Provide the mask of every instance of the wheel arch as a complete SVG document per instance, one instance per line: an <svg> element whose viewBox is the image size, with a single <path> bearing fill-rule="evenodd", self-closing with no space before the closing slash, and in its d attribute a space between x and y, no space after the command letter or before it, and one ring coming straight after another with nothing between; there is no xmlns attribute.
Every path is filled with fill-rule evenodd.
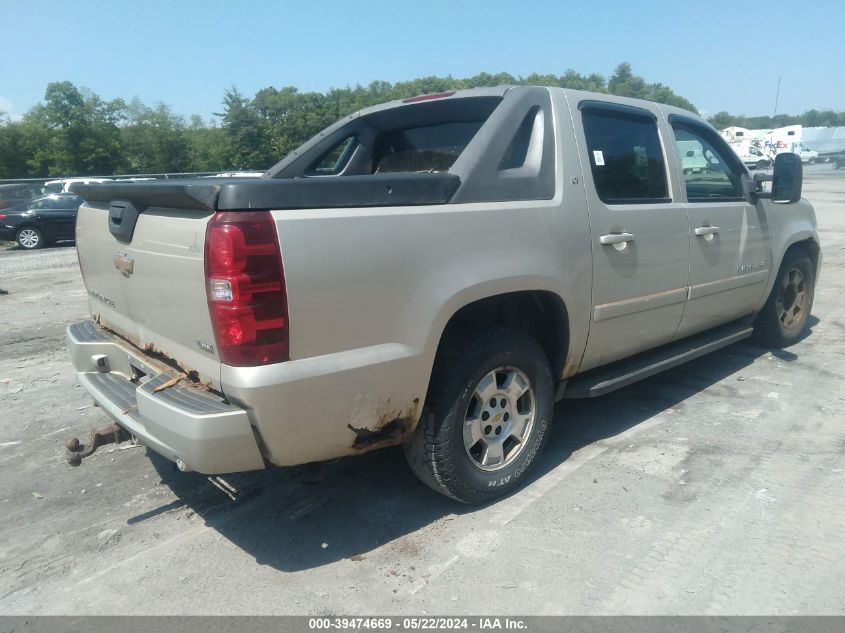
<svg viewBox="0 0 845 633"><path fill-rule="evenodd" d="M448 316L437 338L432 372L439 359L448 353L450 341L470 328L502 326L511 327L525 332L537 341L548 358L553 376L558 380L567 370L567 360L570 350L570 314L564 299L556 292L544 289L516 290L491 294L462 303Z"/></svg>
<svg viewBox="0 0 845 633"><path fill-rule="evenodd" d="M806 252L812 261L817 279L819 274L823 256L817 234L812 228L796 232L773 254L773 259L769 277L765 292L755 312L762 310L774 286L784 260L788 253L797 249Z"/></svg>
<svg viewBox="0 0 845 633"><path fill-rule="evenodd" d="M821 250L819 242L815 236L804 236L802 237L797 237L789 242L784 249L775 273L776 276L789 253L798 250L803 251L810 259L813 264L814 271L817 278L821 262Z"/></svg>

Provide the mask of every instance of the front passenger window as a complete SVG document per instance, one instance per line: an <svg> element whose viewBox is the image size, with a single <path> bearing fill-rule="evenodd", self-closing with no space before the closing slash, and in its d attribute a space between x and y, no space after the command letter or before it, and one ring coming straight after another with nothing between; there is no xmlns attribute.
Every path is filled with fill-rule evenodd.
<svg viewBox="0 0 845 633"><path fill-rule="evenodd" d="M707 139L708 134L689 126L674 124L673 129L681 161L688 202L736 201L744 199L741 178L741 172L737 167L737 160L732 159L730 147L717 147L716 139Z"/></svg>

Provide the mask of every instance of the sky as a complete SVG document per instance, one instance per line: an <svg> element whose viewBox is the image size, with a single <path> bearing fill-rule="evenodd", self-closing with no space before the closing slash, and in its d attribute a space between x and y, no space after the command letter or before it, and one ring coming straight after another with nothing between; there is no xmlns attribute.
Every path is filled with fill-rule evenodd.
<svg viewBox="0 0 845 633"><path fill-rule="evenodd" d="M219 113L225 88L235 85L247 97L264 87L294 86L303 91L321 91L379 80L394 82L430 75L468 77L483 71L524 76L533 72L562 75L567 69L610 76L618 63L626 61L649 82L662 82L694 103L706 117L724 109L732 114L773 115L779 76L781 82L777 113L798 114L811 108L845 111L845 0L768 1L764 2L611 0L518 0L502 1L376 0L299 2L196 0L0 0L0 109L17 118L42 99L48 82L68 80L107 99L139 97L148 106L163 101L181 115Z"/></svg>

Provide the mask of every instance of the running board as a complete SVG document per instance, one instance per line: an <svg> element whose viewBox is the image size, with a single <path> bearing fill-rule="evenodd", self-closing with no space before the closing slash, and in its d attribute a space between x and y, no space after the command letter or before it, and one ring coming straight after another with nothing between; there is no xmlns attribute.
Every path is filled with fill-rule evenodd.
<svg viewBox="0 0 845 633"><path fill-rule="evenodd" d="M752 336L753 328L748 325L748 321L744 320L738 323L734 323L663 346L654 350L595 369L576 376L567 382L563 396L566 399L598 397L694 359Z"/></svg>

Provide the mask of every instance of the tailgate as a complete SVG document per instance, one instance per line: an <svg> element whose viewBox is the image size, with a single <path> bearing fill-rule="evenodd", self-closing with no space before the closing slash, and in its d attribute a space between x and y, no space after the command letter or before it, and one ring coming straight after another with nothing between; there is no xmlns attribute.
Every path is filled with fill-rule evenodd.
<svg viewBox="0 0 845 633"><path fill-rule="evenodd" d="M196 371L201 381L219 389L220 368L207 301L204 271L204 248L206 225L213 212L209 209L185 209L149 206L137 215L134 231L120 239L110 231L109 202L88 201L78 211L76 233L80 266L88 293L91 313L100 323L148 353L160 354L176 362L184 372Z"/></svg>

